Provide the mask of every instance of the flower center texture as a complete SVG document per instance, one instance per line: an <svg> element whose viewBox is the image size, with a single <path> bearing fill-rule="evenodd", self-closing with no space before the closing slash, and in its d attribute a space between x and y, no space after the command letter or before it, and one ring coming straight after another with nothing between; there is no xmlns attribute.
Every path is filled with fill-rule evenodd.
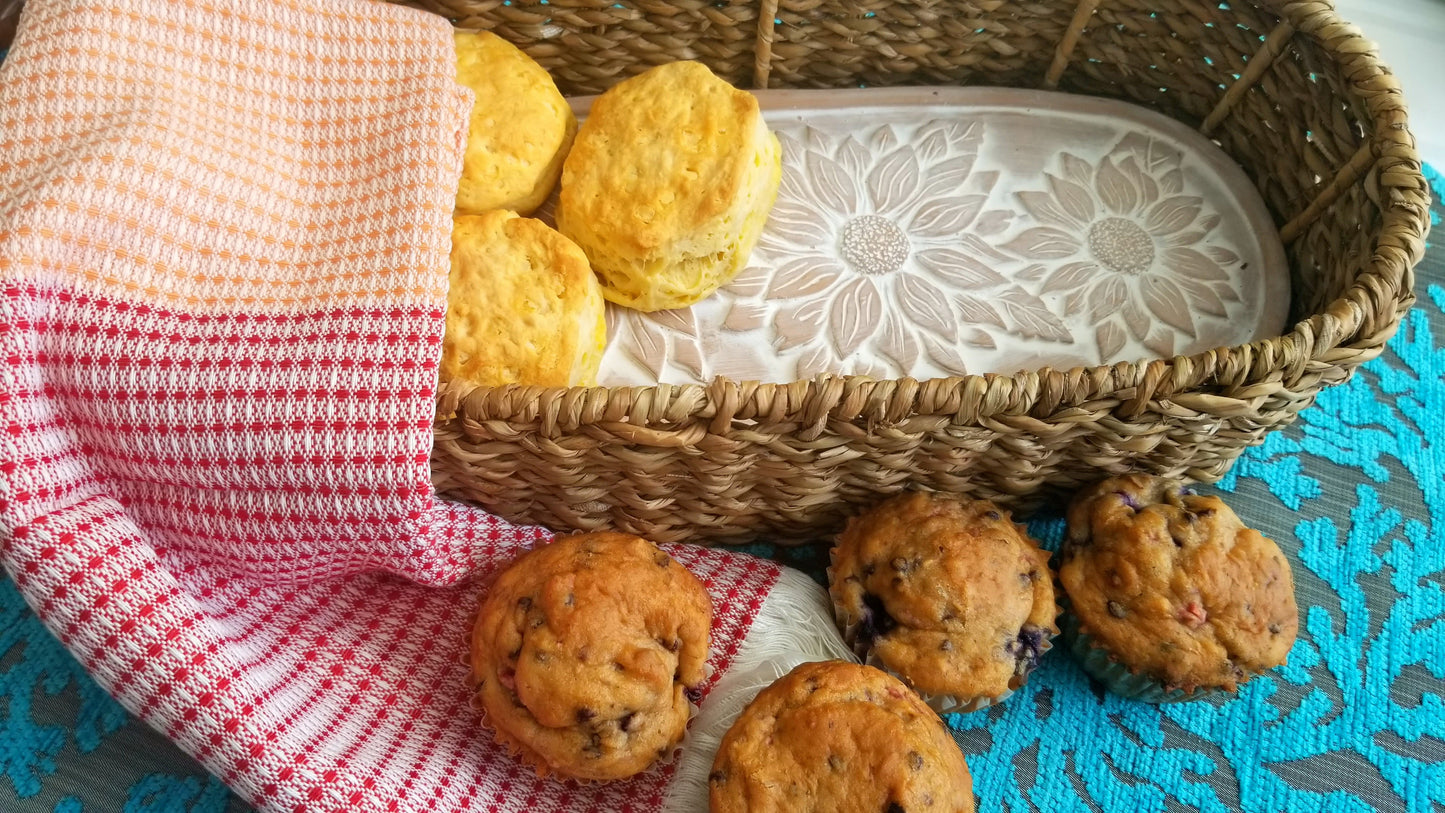
<svg viewBox="0 0 1445 813"><path fill-rule="evenodd" d="M855 270L865 274L882 275L897 271L906 261L910 254L910 246L906 236L896 224L886 218L875 215L863 215L852 219L844 226L842 234L842 254L845 261Z"/></svg>
<svg viewBox="0 0 1445 813"><path fill-rule="evenodd" d="M1139 274L1149 269L1155 258L1155 246L1149 234L1135 222L1122 218L1112 217L1097 221L1089 228L1088 241L1092 253L1097 260L1108 268L1118 273Z"/></svg>

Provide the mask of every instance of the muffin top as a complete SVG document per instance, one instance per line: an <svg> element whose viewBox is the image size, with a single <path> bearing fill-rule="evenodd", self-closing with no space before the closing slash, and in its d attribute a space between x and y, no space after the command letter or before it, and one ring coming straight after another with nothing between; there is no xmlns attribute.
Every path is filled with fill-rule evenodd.
<svg viewBox="0 0 1445 813"><path fill-rule="evenodd" d="M963 756L939 716L900 681L872 667L835 661L802 664L758 694L729 729L719 748L709 777L710 811L791 812L796 811L934 811L950 813L975 811L971 776Z"/></svg>
<svg viewBox="0 0 1445 813"><path fill-rule="evenodd" d="M447 314L439 372L443 378L467 380L482 386L517 384L555 387L591 384L595 379L606 344L605 305L600 286L580 248L541 221L498 209L478 215L454 217Z"/></svg>
<svg viewBox="0 0 1445 813"><path fill-rule="evenodd" d="M989 501L967 501L943 495L906 492L851 520L833 550L830 589L837 615L860 655L869 656L926 695L949 695L961 699L1002 697L1019 686L1036 665L1045 642L1057 633L1057 610L1048 556L1005 512Z"/></svg>
<svg viewBox="0 0 1445 813"><path fill-rule="evenodd" d="M1247 527L1220 498L1189 493L1176 482L1142 474L1108 479L1080 493L1068 508L1068 537L1059 574L1082 632L1134 672L1148 674L1169 689L1217 688L1231 691L1252 675L1283 664L1298 632L1298 615L1290 566L1277 544Z"/></svg>
<svg viewBox="0 0 1445 813"><path fill-rule="evenodd" d="M482 603L473 632L471 658L478 694L499 742L509 746L543 772L590 780L620 779L637 773L670 752L681 739L691 709L684 690L704 681L711 619L710 599L700 581L660 549L643 539L616 533L590 533L561 538L520 556L500 575Z"/></svg>
<svg viewBox="0 0 1445 813"><path fill-rule="evenodd" d="M555 187L563 161L577 130L576 117L546 70L512 44L487 31L458 31L455 35L457 82L473 91L474 99L456 204L458 214L478 214L491 209L509 209L527 215L539 207Z"/></svg>

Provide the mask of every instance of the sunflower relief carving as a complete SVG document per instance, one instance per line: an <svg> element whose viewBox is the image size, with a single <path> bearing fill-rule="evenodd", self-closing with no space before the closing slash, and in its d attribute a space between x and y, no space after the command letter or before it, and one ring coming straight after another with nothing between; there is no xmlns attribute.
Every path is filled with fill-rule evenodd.
<svg viewBox="0 0 1445 813"><path fill-rule="evenodd" d="M994 349L1001 331L1068 344L1073 336L1042 300L1004 273L1018 261L990 246L990 237L1006 230L1017 216L1012 211L991 206L1001 173L977 169L986 128L979 122L930 121L910 133L887 124L863 133L838 135L810 127L779 134L784 150L784 179L778 200L750 266L728 290L735 298L723 324L727 330L752 332L774 318L776 327L770 349L795 359L797 378L834 370L888 377L914 374L923 358L947 375L970 372L962 348Z"/></svg>
<svg viewBox="0 0 1445 813"><path fill-rule="evenodd" d="M1044 188L1017 192L1017 197L1032 226L1002 245L1005 250L1036 266L1032 276L1042 276L1041 294L1059 297L1062 315L1083 315L1092 326L1101 360L1115 358L1131 337L1159 357L1176 353L1182 341L1198 336L1201 321L1230 319L1232 304L1241 302L1230 273L1243 262L1216 234L1223 217L1201 196L1186 193L1181 153L1135 133L1093 163L1069 152L1062 153L1053 168L1043 173Z"/></svg>

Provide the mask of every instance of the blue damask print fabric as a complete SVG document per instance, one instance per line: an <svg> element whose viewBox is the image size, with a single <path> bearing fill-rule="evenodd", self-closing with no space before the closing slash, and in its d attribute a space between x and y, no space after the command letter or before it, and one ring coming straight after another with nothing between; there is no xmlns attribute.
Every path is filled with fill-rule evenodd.
<svg viewBox="0 0 1445 813"><path fill-rule="evenodd" d="M1284 668L1247 684L1236 699L1160 707L1127 701L1096 689L1061 649L1051 653L1029 683L1002 706L948 718L973 768L980 809L988 811L1370 811L1433 811L1445 806L1445 455L1445 245L1431 248L1420 270L1419 301L1384 354L1348 383L1326 391L1296 424L1249 450L1217 488L1241 516L1277 540L1292 558L1302 614L1301 635ZM0 811L214 813L245 808L225 788L158 735L129 718L42 627L9 581L0 583ZM823 577L826 549L755 546L750 548ZM1056 549L1064 528L1056 515L1032 519L1031 530ZM1437 191L1445 191L1445 178L1429 172Z"/></svg>

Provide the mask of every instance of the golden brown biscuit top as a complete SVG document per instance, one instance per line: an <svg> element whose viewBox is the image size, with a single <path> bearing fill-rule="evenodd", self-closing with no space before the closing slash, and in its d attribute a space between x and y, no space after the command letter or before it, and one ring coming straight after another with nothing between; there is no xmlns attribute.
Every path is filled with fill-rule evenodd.
<svg viewBox="0 0 1445 813"><path fill-rule="evenodd" d="M943 495L909 493L890 499L851 521L833 552L832 593L845 624L858 624L858 645L921 692L967 698L1002 696L1017 687L1038 662L1043 642L1057 634L1057 608L1047 554L997 506L987 501L966 501Z"/></svg>
<svg viewBox="0 0 1445 813"><path fill-rule="evenodd" d="M511 744L565 775L594 779L621 778L643 769L681 737L688 707L683 691L704 681L711 621L711 602L701 582L659 548L640 538L614 532L565 536L522 555L501 574L486 595L473 630L472 666L491 719Z"/></svg>
<svg viewBox="0 0 1445 813"><path fill-rule="evenodd" d="M1177 483L1141 474L1105 480L1076 496L1068 511L1069 536L1059 577L1085 632L1132 670L1149 674L1171 688L1217 687L1232 690L1249 675L1283 664L1298 632L1298 614L1290 566L1277 545L1243 523L1220 498L1185 493Z"/></svg>
<svg viewBox="0 0 1445 813"><path fill-rule="evenodd" d="M872 667L833 661L802 664L758 694L731 727L720 745L709 779L710 811L725 811L855 811L924 810L950 813L975 811L971 777L963 756L940 717L898 680Z"/></svg>
<svg viewBox="0 0 1445 813"><path fill-rule="evenodd" d="M458 212L476 214L492 208L506 208L529 214L541 204L557 183L562 161L576 133L576 117L546 70L512 44L486 31L455 33L457 82L473 91L475 99L471 114L457 202Z"/></svg>
<svg viewBox="0 0 1445 813"><path fill-rule="evenodd" d="M504 210L493 210L480 215L455 217L448 306L440 372L446 379L465 379L486 387L514 383L549 386L589 383L600 360L600 349L595 347L605 307L600 288L584 253L571 241L542 222Z"/></svg>
<svg viewBox="0 0 1445 813"><path fill-rule="evenodd" d="M595 100L563 166L560 209L566 210L569 222L585 224L590 232L609 235L609 241L629 245L637 254L646 254L681 236L693 237L696 230L730 211L756 172L754 152L768 136L756 97L727 83L699 62L683 61L661 65L615 85Z"/></svg>

